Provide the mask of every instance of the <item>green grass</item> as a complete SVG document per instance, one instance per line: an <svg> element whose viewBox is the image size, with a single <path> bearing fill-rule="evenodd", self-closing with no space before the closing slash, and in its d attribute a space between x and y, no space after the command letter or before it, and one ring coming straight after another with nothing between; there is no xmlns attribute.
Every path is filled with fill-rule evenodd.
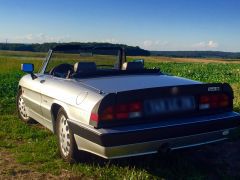
<svg viewBox="0 0 240 180"><path fill-rule="evenodd" d="M187 63L181 62L183 63L171 62L163 62L161 63L147 63L146 65L149 67L156 67L160 68L161 71L172 74L178 76L189 78L200 81L207 82L218 82L237 83L240 81L240 64L233 64L213 63L207 63L209 64L203 63Z"/></svg>
<svg viewBox="0 0 240 180"><path fill-rule="evenodd" d="M178 152L163 157L155 156L147 156L108 161L102 159L91 155L88 160L72 165L62 161L57 148L56 137L50 132L38 124L27 125L19 120L16 114L15 103L15 97L19 80L23 74L20 70L20 64L24 62L30 62L34 63L36 68L40 68L41 62L38 60L43 58L44 53L16 52L0 52L0 70L1 68L0 80L0 148L3 148L13 153L19 163L27 165L40 172L56 174L60 174L62 170L66 170L77 176L82 177L101 179L159 179L163 178L172 179L205 179L212 170L208 171L200 167L189 158L187 152ZM234 109L240 111L240 87L239 83L240 77L240 64L232 64L210 63L206 64L200 63L155 62L146 62L146 67L158 67L164 72L204 82L227 82L231 84L235 92ZM223 178L224 171L216 170L216 174Z"/></svg>
<svg viewBox="0 0 240 180"><path fill-rule="evenodd" d="M90 177L104 179L156 179L160 177L171 177L173 178L177 176L184 178L186 176L194 178L199 177L204 177L198 169L190 165L191 162L187 162L176 155L167 160L165 159L157 158L153 156L142 157L127 159L112 161L101 160L100 158L94 157L81 163L70 165L62 161L57 150L56 139L48 130L40 128L38 124L28 125L20 121L16 116L10 115L5 115L0 117L0 147L8 149L15 154L18 162L36 168L38 171L48 173L57 174L61 173L62 168L63 169L71 171L75 174Z"/></svg>

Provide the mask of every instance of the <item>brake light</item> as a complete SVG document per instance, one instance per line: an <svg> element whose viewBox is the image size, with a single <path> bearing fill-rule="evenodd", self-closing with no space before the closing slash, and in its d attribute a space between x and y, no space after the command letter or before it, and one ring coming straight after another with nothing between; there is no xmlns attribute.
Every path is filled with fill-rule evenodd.
<svg viewBox="0 0 240 180"><path fill-rule="evenodd" d="M202 110L207 109L211 109L224 108L229 107L230 103L230 101L229 97L225 94L213 94L209 95L204 95L200 96L199 101L199 109Z"/></svg>
<svg viewBox="0 0 240 180"><path fill-rule="evenodd" d="M142 103L138 102L132 102L134 103L125 104L121 104L116 106L116 119L121 119L136 118L141 117L142 113Z"/></svg>
<svg viewBox="0 0 240 180"><path fill-rule="evenodd" d="M121 105L116 105L115 108L116 111L115 114L116 119L127 119L128 117L128 105L126 104L119 104Z"/></svg>
<svg viewBox="0 0 240 180"><path fill-rule="evenodd" d="M114 118L114 111L115 111L113 106L109 106L111 107L106 108L103 112L100 117L100 119L109 120L115 119Z"/></svg>
<svg viewBox="0 0 240 180"><path fill-rule="evenodd" d="M93 113L91 113L91 117L89 118L93 121L96 121L97 122L99 118L97 114Z"/></svg>
<svg viewBox="0 0 240 180"><path fill-rule="evenodd" d="M142 116L142 112L143 108L142 103L138 102L133 102L135 103L131 103L129 106L129 118L135 118L140 117Z"/></svg>
<svg viewBox="0 0 240 180"><path fill-rule="evenodd" d="M142 103L138 102L133 102L135 103L131 103L129 106L129 111L131 112L135 112L142 111Z"/></svg>
<svg viewBox="0 0 240 180"><path fill-rule="evenodd" d="M142 103L140 102L135 102L131 103L123 104L118 104L114 106L110 106L105 109L100 115L96 117L96 116L93 112L91 115L91 120L95 121L104 120L111 120L116 119L120 120L132 118L138 118L142 116Z"/></svg>

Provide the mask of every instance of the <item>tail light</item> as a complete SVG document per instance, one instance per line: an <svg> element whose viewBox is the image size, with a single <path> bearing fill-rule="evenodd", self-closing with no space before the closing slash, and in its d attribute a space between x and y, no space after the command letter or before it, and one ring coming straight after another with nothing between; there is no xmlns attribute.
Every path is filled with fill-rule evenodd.
<svg viewBox="0 0 240 180"><path fill-rule="evenodd" d="M226 108L230 106L230 98L225 94L212 94L208 95L204 95L200 96L199 101L199 108L200 110L211 109L217 109Z"/></svg>
<svg viewBox="0 0 240 180"><path fill-rule="evenodd" d="M107 107L102 113L98 115L94 113L92 113L90 119L93 121L97 121L102 120L106 121L111 120L115 120L113 119L119 120L135 118L138 118L142 116L142 109L143 111L142 103L140 102L131 102L133 103L122 104L118 104L114 106Z"/></svg>
<svg viewBox="0 0 240 180"><path fill-rule="evenodd" d="M124 119L133 118L137 118L142 116L142 103L138 102L132 102L134 103L125 104L121 104L114 107L116 107L115 111L115 115L116 119Z"/></svg>
<svg viewBox="0 0 240 180"><path fill-rule="evenodd" d="M107 107L103 112L100 117L101 119L108 120L112 120L114 117L114 113L115 109L114 111L114 106L110 106L112 107Z"/></svg>

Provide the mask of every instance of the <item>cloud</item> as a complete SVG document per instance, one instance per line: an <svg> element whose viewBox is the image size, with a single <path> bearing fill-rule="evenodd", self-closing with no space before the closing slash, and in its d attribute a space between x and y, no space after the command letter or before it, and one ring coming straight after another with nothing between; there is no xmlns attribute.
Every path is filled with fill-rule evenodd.
<svg viewBox="0 0 240 180"><path fill-rule="evenodd" d="M212 40L207 41L203 41L192 45L193 44L183 43L181 44L174 42L156 40L144 40L143 42L139 43L140 47L141 47L148 50L159 50L168 51L175 50L173 51L186 50L216 50L219 46L220 45L216 42Z"/></svg>
<svg viewBox="0 0 240 180"><path fill-rule="evenodd" d="M119 42L117 39L113 38L108 38L106 39L101 41L101 42L114 43L112 44L117 43Z"/></svg>
<svg viewBox="0 0 240 180"><path fill-rule="evenodd" d="M164 48L169 44L167 41L164 41L162 42L158 40L146 40L140 45L145 49L152 50L156 50Z"/></svg>
<svg viewBox="0 0 240 180"><path fill-rule="evenodd" d="M202 50L210 49L214 49L218 47L219 46L218 43L211 40L207 42L200 42L193 45L193 48L195 48L199 50L204 49Z"/></svg>
<svg viewBox="0 0 240 180"><path fill-rule="evenodd" d="M208 42L208 47L211 48L217 48L218 47L218 43L211 41Z"/></svg>
<svg viewBox="0 0 240 180"><path fill-rule="evenodd" d="M143 42L143 46L144 48L148 48L152 46L153 46L154 42L150 40L146 40Z"/></svg>

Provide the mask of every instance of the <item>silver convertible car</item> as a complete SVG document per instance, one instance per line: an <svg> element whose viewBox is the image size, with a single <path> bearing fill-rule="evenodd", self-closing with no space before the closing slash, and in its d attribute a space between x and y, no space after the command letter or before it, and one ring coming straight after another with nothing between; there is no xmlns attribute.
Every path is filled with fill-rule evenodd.
<svg viewBox="0 0 240 180"><path fill-rule="evenodd" d="M158 68L148 69L144 67L144 60L138 59L126 59L126 53L122 47L82 47L78 45L59 45L49 51L39 72L34 74L34 64L22 64L22 70L28 74L20 79L17 97L17 105L19 116L25 122L36 120L57 135L60 152L63 159L73 163L77 156L81 156L83 151L92 153L107 159L120 158L155 153L164 150L172 150L202 145L227 140L231 134L238 130L240 123L240 115L233 111L233 90L227 83L204 83L162 73Z"/></svg>

